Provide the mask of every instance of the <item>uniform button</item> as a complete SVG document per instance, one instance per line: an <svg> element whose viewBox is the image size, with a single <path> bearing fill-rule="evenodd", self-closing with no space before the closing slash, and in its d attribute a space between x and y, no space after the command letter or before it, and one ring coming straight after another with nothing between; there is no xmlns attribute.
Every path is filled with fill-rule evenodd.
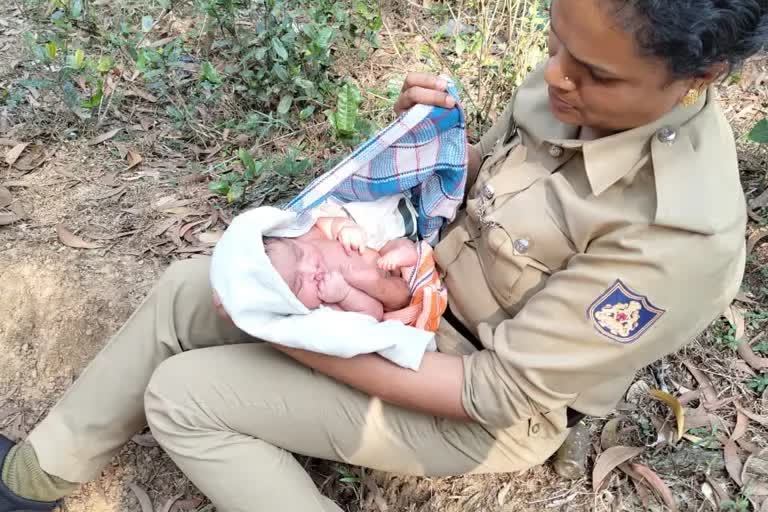
<svg viewBox="0 0 768 512"><path fill-rule="evenodd" d="M486 200L492 200L495 195L495 191L493 187L489 184L486 184L483 188L482 192L483 196Z"/></svg>
<svg viewBox="0 0 768 512"><path fill-rule="evenodd" d="M670 144L674 143L677 137L677 131L670 127L662 127L657 133L657 139L661 142L666 144Z"/></svg>
<svg viewBox="0 0 768 512"><path fill-rule="evenodd" d="M540 424L533 424L531 427L531 432L533 435L537 435L540 431Z"/></svg>
<svg viewBox="0 0 768 512"><path fill-rule="evenodd" d="M549 153L551 157L555 158L559 158L563 155L564 151L565 150L561 147L556 145L553 145L549 147Z"/></svg>
<svg viewBox="0 0 768 512"><path fill-rule="evenodd" d="M517 254L523 254L527 253L530 247L530 240L526 238L518 238L513 241L513 248Z"/></svg>

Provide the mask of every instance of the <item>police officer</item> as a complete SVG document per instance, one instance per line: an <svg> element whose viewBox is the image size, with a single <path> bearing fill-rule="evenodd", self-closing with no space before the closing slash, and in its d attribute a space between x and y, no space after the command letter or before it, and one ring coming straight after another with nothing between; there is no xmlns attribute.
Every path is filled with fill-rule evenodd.
<svg viewBox="0 0 768 512"><path fill-rule="evenodd" d="M524 470L543 462L557 450L580 415L605 415L615 405L638 369L681 347L704 329L726 307L737 292L743 274L745 213L733 137L710 84L764 46L768 35L768 0L553 0L548 61L522 85L496 124L472 150L466 207L443 236L435 252L449 290L451 306L439 334L439 353L427 354L419 373L402 369L373 354L346 360L258 343L231 326L212 303L206 259L173 264L150 295L46 418L19 446L3 441L0 511L51 510L55 501L94 477L124 443L148 421L157 440L189 478L223 511L339 511L337 506L319 493L291 452L394 472L435 476ZM418 102L452 107L441 79L412 73L395 108L401 112Z"/></svg>

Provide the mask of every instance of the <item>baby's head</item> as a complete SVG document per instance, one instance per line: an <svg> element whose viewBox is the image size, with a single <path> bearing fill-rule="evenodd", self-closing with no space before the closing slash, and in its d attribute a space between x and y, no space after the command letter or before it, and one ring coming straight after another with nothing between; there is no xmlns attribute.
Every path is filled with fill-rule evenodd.
<svg viewBox="0 0 768 512"><path fill-rule="evenodd" d="M311 242L289 238L263 237L265 251L273 266L301 303L309 309L315 309L322 305L319 295L318 286L325 274L327 268L320 252Z"/></svg>

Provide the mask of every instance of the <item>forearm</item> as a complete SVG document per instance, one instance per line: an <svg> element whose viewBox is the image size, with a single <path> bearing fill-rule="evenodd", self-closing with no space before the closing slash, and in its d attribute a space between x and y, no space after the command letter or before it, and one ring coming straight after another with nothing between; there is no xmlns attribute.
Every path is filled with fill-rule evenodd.
<svg viewBox="0 0 768 512"><path fill-rule="evenodd" d="M404 408L420 411L435 416L463 420L470 420L462 405L463 361L461 357L432 352L426 353L418 372L402 368L377 355L369 354L346 359L274 345L276 348L303 364L350 386L385 401Z"/></svg>
<svg viewBox="0 0 768 512"><path fill-rule="evenodd" d="M384 311L384 307L381 302L359 290L351 286L349 293L344 299L337 304L345 311L350 311L357 312L369 315L373 317L378 321L382 320Z"/></svg>

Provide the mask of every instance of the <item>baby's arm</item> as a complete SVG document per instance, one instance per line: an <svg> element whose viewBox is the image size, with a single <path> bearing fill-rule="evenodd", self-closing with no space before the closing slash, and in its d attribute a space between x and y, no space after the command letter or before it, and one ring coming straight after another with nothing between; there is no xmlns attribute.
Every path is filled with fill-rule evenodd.
<svg viewBox="0 0 768 512"><path fill-rule="evenodd" d="M410 302L410 292L406 283L401 277L389 276L382 276L380 272L373 268L368 268L358 269L349 267L342 270L342 274L347 282L353 287L366 294L381 303L385 311L393 311L406 307Z"/></svg>
<svg viewBox="0 0 768 512"><path fill-rule="evenodd" d="M323 233L329 240L337 240L342 243L345 249L348 253L353 250L358 251L362 254L366 246L367 238L365 231L352 220L344 217L320 217L316 222L315 227Z"/></svg>
<svg viewBox="0 0 768 512"><path fill-rule="evenodd" d="M377 263L378 267L384 270L392 271L404 267L410 267L415 266L418 262L418 252L415 243L405 238L393 240L386 243L379 252L380 257Z"/></svg>
<svg viewBox="0 0 768 512"><path fill-rule="evenodd" d="M369 315L373 317L378 321L382 320L384 309L382 303L354 287L349 284L340 272L328 272L319 286L319 298L325 303L333 307L348 311L357 312Z"/></svg>

